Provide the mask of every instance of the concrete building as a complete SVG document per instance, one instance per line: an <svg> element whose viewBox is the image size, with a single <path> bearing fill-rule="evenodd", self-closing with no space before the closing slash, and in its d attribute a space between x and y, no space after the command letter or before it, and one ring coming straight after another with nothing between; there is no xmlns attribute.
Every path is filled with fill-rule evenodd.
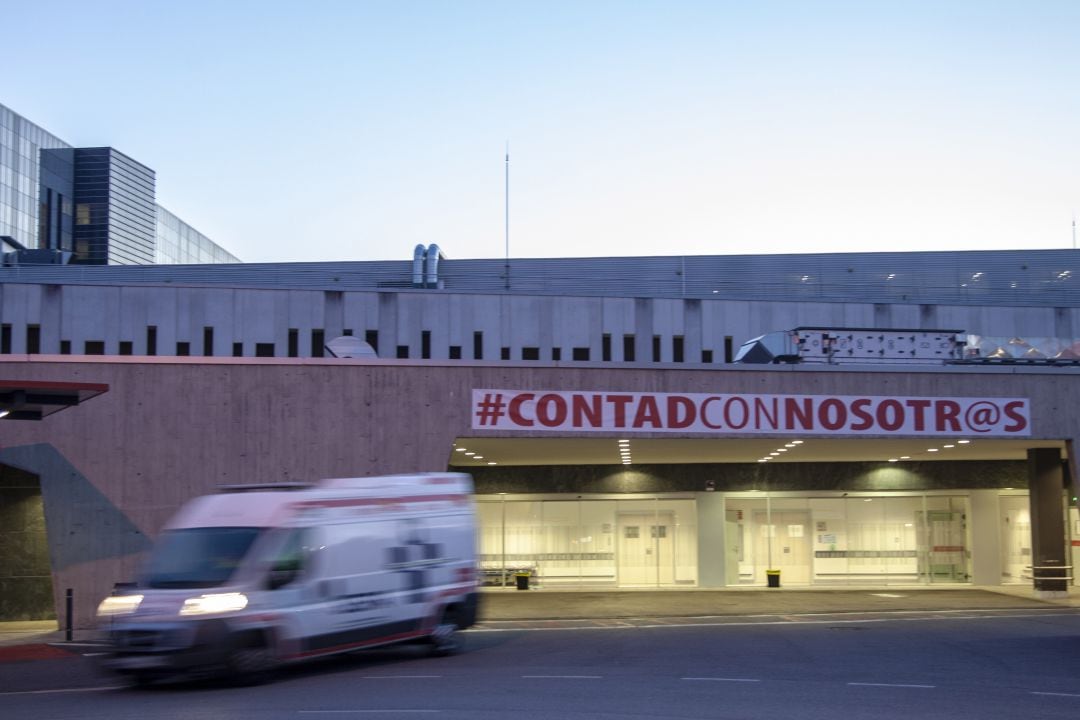
<svg viewBox="0 0 1080 720"><path fill-rule="evenodd" d="M412 261L201 267L14 267L0 270L0 379L13 389L1 397L0 479L6 498L0 617L55 614L68 587L74 590L78 623L87 624L97 599L136 572L139 555L180 502L221 485L453 468L474 474L480 517L481 578L502 587L514 573L529 573L533 587L722 587L763 584L778 570L785 586L1033 583L1041 593L1061 592L1071 583L1072 543L1080 536L1071 492L1080 395L1076 359L1080 300L1070 251L531 260L452 260L432 248L418 248ZM787 365L734 363L742 344L766 332L806 327L871 329L911 337L913 354L859 356L832 330L828 351ZM70 384L97 396L35 422L13 421L39 413L49 399L34 393L41 385ZM935 356L929 338L967 342Z"/></svg>

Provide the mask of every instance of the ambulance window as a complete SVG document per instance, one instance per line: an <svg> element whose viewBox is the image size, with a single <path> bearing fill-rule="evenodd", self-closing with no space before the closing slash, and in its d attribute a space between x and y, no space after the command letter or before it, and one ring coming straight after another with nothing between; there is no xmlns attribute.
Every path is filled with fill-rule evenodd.
<svg viewBox="0 0 1080 720"><path fill-rule="evenodd" d="M288 585L296 580L302 575L307 563L310 550L308 540L310 535L306 529L298 529L291 533L275 559L271 568L271 587L276 588Z"/></svg>

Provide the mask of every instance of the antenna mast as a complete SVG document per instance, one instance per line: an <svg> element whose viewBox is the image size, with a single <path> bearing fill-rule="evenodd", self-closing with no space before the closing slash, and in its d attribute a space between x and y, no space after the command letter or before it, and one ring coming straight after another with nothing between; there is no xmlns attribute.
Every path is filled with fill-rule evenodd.
<svg viewBox="0 0 1080 720"><path fill-rule="evenodd" d="M505 162L505 206L504 210L505 216L505 266L504 270L505 288L507 291L510 287L509 233L509 142L508 139L506 143Z"/></svg>

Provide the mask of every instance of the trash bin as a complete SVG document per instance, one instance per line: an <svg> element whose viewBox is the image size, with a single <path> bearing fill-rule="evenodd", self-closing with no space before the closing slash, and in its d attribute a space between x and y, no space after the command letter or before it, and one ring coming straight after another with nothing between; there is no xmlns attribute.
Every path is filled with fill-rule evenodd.
<svg viewBox="0 0 1080 720"><path fill-rule="evenodd" d="M528 590L529 588L530 573L524 572L519 572L515 574L516 586L517 590Z"/></svg>
<svg viewBox="0 0 1080 720"><path fill-rule="evenodd" d="M767 586L770 588L780 588L780 580L781 570L766 570L767 582Z"/></svg>

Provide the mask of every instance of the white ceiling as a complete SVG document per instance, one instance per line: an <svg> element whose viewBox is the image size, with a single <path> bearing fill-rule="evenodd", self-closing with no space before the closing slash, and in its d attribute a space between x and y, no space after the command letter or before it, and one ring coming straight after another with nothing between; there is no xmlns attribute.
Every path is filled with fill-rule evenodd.
<svg viewBox="0 0 1080 720"><path fill-rule="evenodd" d="M897 462L914 461L983 460L1024 460L1028 448L1065 448L1064 441L978 438L830 439L809 438L781 439L636 439L629 437L630 457L633 465L696 463L750 463L771 456L769 463L804 462L886 462L894 458ZM456 466L477 467L496 463L500 465L614 465L623 463L618 438L482 438L458 437L449 463Z"/></svg>

